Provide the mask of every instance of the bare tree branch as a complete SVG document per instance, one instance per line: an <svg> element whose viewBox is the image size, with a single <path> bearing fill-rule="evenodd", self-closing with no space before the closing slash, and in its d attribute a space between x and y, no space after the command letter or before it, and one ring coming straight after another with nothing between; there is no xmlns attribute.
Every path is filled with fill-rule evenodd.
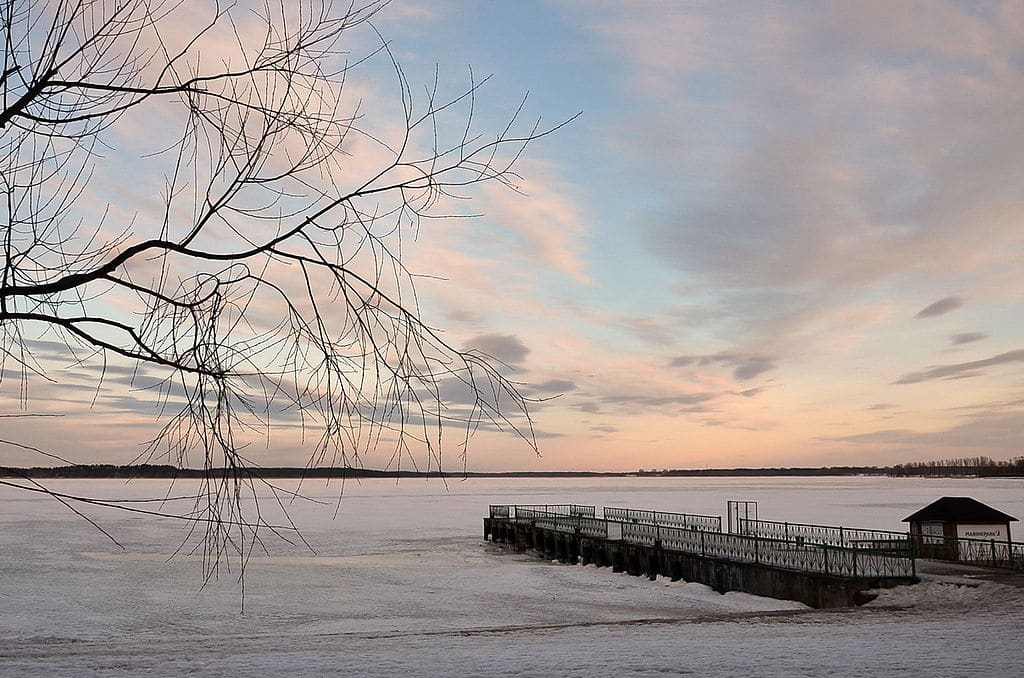
<svg viewBox="0 0 1024 678"><path fill-rule="evenodd" d="M10 362L20 371L23 407L28 403L28 382L49 370L32 355L31 337L58 341L78 360L135 364L161 376L156 388L167 419L137 461L161 457L184 467L197 457L205 469L224 469L205 483L188 518L205 533L203 550L208 576L228 553L247 558L267 524L247 517L260 480L241 450L281 417L297 418L316 440L308 457L310 465L356 464L369 452L388 446L397 465L421 453L425 469L442 469L445 426L459 423L464 444L481 426L510 431L537 449L526 401L493 360L452 346L423 319L401 248L445 202L482 183L495 182L516 190L515 164L527 145L562 126L519 125L523 104L495 136L475 130L475 101L486 81L470 76L469 88L445 98L435 79L420 110L400 65L383 38L372 52L388 59L400 92L395 108L406 129L391 140L366 123L360 98L350 99L348 79L365 61L346 56L345 41L386 3L374 1L337 7L316 1L270 3L248 10L214 4L197 21L194 3L117 0L5 0L2 7L3 53L0 75L0 229L4 241L0 279L0 369ZM100 209L91 182L119 172L161 177L159 195L136 196L150 207L131 212L113 202ZM467 410L448 402L441 388L456 383L474 395ZM148 150L124 140L143 126L153 130ZM355 147L372 149L357 172L351 153Z"/></svg>

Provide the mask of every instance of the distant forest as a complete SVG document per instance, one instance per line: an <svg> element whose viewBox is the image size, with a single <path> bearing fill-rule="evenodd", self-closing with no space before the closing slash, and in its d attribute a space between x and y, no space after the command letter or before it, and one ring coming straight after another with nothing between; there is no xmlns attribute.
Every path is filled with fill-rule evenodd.
<svg viewBox="0 0 1024 678"><path fill-rule="evenodd" d="M262 467L247 469L236 468L232 469L213 468L208 470L153 464L123 465L101 464L84 464L55 467L12 468L0 466L0 477L59 478L163 478L167 479L230 475L244 477L279 478L417 478L508 477L599 477L637 475L633 473L610 473L579 471L521 472L426 472L407 470L381 470L345 467L304 468L300 467Z"/></svg>
<svg viewBox="0 0 1024 678"><path fill-rule="evenodd" d="M888 470L888 475L900 477L905 476L948 477L1024 477L1024 456L1005 461L997 461L984 456L950 459L938 461L916 462L895 465Z"/></svg>
<svg viewBox="0 0 1024 678"><path fill-rule="evenodd" d="M632 472L547 471L495 472L430 472L383 470L356 468L335 468L267 467L247 470L241 469L184 469L169 465L122 465L98 464L51 467L11 468L0 466L0 477L65 478L199 478L205 475L249 475L267 478L381 478L445 477L450 478L481 477L485 478L518 477L552 478L557 477L673 477L842 476L866 475L900 477L1024 477L1024 456L1005 461L998 461L981 456L932 461L912 462L888 466L788 467L762 468L678 469L642 469Z"/></svg>

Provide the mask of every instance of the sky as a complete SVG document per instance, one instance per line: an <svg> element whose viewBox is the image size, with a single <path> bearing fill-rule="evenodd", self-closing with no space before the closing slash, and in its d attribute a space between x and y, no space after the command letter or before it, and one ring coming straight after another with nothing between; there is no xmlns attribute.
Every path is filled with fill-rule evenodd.
<svg viewBox="0 0 1024 678"><path fill-rule="evenodd" d="M529 398L540 455L513 435L483 432L471 442L469 470L609 470L717 467L871 465L982 455L1004 460L1024 453L1024 2L668 2L395 0L373 19L418 97L437 75L441 91L454 92L491 74L477 96L474 125L494 134L528 94L523 116L553 125L583 113L559 131L529 146L518 164L518 193L492 183L471 194L472 219L437 219L424 224L404 252L406 266L424 276L417 285L424 316L454 344L495 355ZM33 402L63 402L60 421L11 423L26 444L48 446L86 462L130 460L149 425L133 414L134 390L98 398L67 369L52 375L64 386L56 399L41 385ZM397 85L388 63L376 59L354 74L352 83L383 128L394 122ZM308 455L287 435L253 455L263 464L301 464ZM371 49L376 36L365 31L353 38L352 54ZM21 411L9 380L2 385L6 411ZM10 463L40 463L24 451L6 450ZM370 456L363 463L378 468L388 461Z"/></svg>

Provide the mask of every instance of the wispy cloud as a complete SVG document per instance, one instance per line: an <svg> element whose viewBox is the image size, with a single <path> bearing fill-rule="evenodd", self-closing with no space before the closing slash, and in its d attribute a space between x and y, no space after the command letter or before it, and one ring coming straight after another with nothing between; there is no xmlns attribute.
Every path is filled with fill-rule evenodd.
<svg viewBox="0 0 1024 678"><path fill-rule="evenodd" d="M950 340L952 345L962 345L979 341L986 339L989 335L979 332L969 332L965 333L959 333L950 335Z"/></svg>
<svg viewBox="0 0 1024 678"><path fill-rule="evenodd" d="M930 304L917 313L914 318L928 318L943 315L962 307L964 302L960 297L947 297Z"/></svg>
<svg viewBox="0 0 1024 678"><path fill-rule="evenodd" d="M548 394L561 394L573 391L579 387L571 380L559 379L552 379L544 382L531 385L530 390L535 393Z"/></svg>
<svg viewBox="0 0 1024 678"><path fill-rule="evenodd" d="M516 335L486 334L470 338L466 343L466 349L476 350L510 365L520 365L525 361L531 350Z"/></svg>
<svg viewBox="0 0 1024 678"><path fill-rule="evenodd" d="M872 446L903 450L903 454L914 455L908 459L898 459L889 461L906 461L953 454L972 455L982 454L1004 459L1017 454L1024 444L1024 428L1021 424L1022 411L1013 412L984 413L963 417L952 426L930 431L923 431L905 428L879 430L845 436L818 438L823 441L845 443L861 446ZM944 451L935 453L936 447Z"/></svg>
<svg viewBox="0 0 1024 678"><path fill-rule="evenodd" d="M927 381L942 379L952 379L979 376L984 368L1000 365L1024 362L1024 349L1002 353L985 359L960 363L936 366L922 371L909 373L904 375L893 383L897 384L914 384Z"/></svg>
<svg viewBox="0 0 1024 678"><path fill-rule="evenodd" d="M677 356L670 361L671 367L706 366L715 364L732 367L734 378L739 381L746 381L776 368L776 359L765 355L726 351L707 355L689 355Z"/></svg>
<svg viewBox="0 0 1024 678"><path fill-rule="evenodd" d="M508 229L505 237L512 236L514 248L530 261L545 265L569 278L578 284L591 285L593 281L587 272L583 257L586 229L584 219L579 207L572 197L575 190L559 177L555 168L538 162L524 162L520 170L526 176L517 183L518 192L510 191L498 183L486 189L485 206L488 218L495 226Z"/></svg>
<svg viewBox="0 0 1024 678"><path fill-rule="evenodd" d="M659 408L668 406L675 407L681 407L690 412L703 412L707 409L702 405L714 399L720 394L707 392L699 393L683 393L667 395L661 395L619 392L605 395L602 399L609 404L620 405L636 405Z"/></svg>

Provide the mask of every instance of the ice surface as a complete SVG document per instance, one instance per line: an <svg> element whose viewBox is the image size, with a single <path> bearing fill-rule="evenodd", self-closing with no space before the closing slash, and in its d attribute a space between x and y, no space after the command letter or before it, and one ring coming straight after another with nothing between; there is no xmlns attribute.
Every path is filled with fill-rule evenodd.
<svg viewBox="0 0 1024 678"><path fill-rule="evenodd" d="M940 580L883 592L873 604L850 611L818 612L790 602L733 593L720 595L701 585L631 577L602 568L553 564L481 541L482 519L490 503L587 503L722 515L727 499L758 500L761 518L899 529L900 519L941 495L969 495L1024 518L1024 482L858 478L818 479L746 479L626 478L534 480L402 481L348 483L338 519L332 519L333 507L296 502L289 512L317 553L268 539L269 556L255 554L246 571L245 614L239 614L239 588L232 570L201 590L201 558L180 554L167 562L183 535L181 524L107 511L89 512L127 547L123 552L57 502L14 490L0 489L0 674L7 675L361 675L499 675L550 676L695 675L834 676L1024 674L1024 596L1021 589L990 583L962 587ZM102 496L153 496L166 490L165 482L52 481L53 489ZM307 482L304 491L331 504L338 487Z"/></svg>

